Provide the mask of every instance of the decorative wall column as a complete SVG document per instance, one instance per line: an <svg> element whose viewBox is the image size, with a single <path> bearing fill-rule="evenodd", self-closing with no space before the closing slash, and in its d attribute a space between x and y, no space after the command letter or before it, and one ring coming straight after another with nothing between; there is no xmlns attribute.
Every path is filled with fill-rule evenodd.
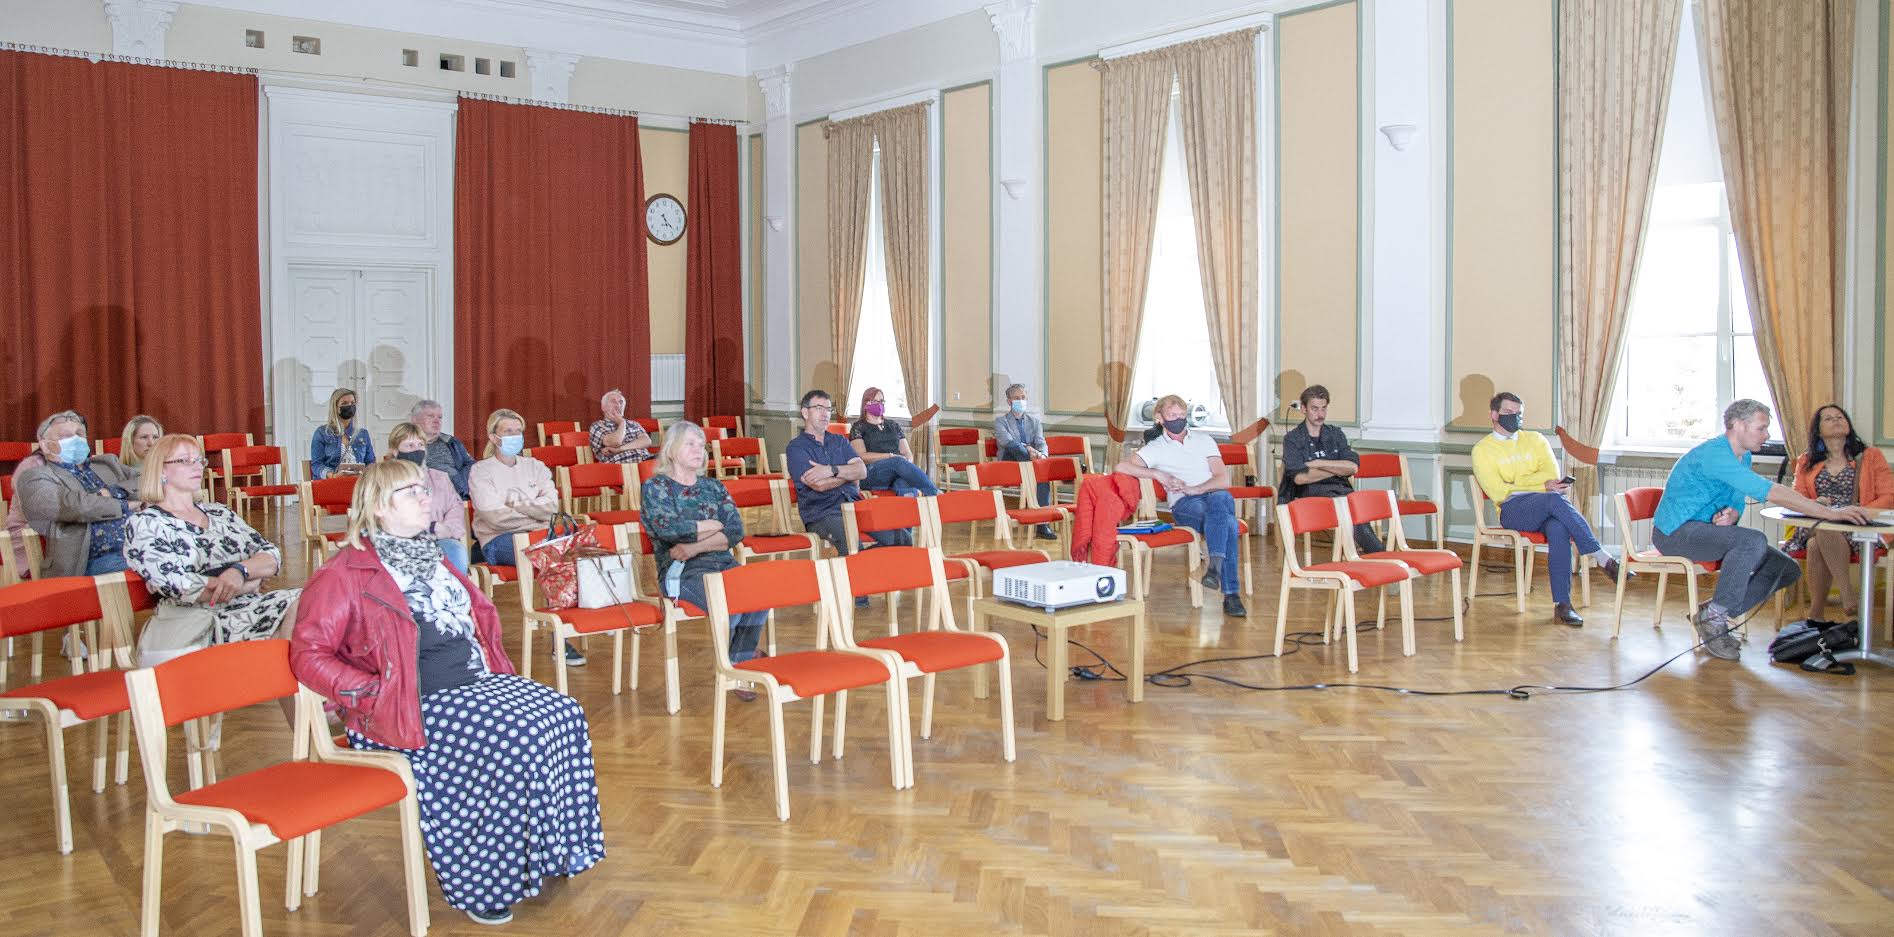
<svg viewBox="0 0 1894 937"><path fill-rule="evenodd" d="M778 66L756 74L765 106L763 223L765 288L761 303L765 345L764 380L764 407L775 411L793 410L798 398L795 352L796 343L794 254L791 236L795 228L790 208L795 175L794 154L794 130L790 118L790 67Z"/></svg>
<svg viewBox="0 0 1894 937"><path fill-rule="evenodd" d="M993 400L1004 401L1004 388L1015 381L1029 386L1029 400L1046 400L1045 327L1041 285L1043 258L1041 209L1044 203L1042 163L1042 81L1035 55L1034 0L1002 0L984 6L999 40L1000 64L996 83L997 151L996 227L992 336Z"/></svg>
<svg viewBox="0 0 1894 937"><path fill-rule="evenodd" d="M172 0L105 0L104 9L113 33L113 54L143 58L160 59L165 58L165 36L181 3Z"/></svg>
<svg viewBox="0 0 1894 937"><path fill-rule="evenodd" d="M534 99L559 104L569 103L569 85L571 77L580 58L578 54L539 49L524 49L524 54L528 65L531 94Z"/></svg>

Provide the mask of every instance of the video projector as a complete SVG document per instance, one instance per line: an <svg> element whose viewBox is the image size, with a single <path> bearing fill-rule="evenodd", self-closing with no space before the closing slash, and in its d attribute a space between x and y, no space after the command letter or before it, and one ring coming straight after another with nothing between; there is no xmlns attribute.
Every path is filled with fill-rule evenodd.
<svg viewBox="0 0 1894 937"><path fill-rule="evenodd" d="M1018 604L1040 607L1048 611L1087 604L1104 603L1122 599L1126 592L1125 572L1116 567L1068 561L1050 561L995 570L993 577L993 593L996 597Z"/></svg>

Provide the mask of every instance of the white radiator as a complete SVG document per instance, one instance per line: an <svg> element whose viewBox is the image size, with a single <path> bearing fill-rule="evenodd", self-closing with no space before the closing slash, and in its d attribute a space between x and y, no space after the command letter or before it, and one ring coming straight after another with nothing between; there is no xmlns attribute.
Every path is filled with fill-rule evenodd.
<svg viewBox="0 0 1894 937"><path fill-rule="evenodd" d="M682 403L685 396L685 368L686 356L682 354L651 355L651 398L653 403Z"/></svg>

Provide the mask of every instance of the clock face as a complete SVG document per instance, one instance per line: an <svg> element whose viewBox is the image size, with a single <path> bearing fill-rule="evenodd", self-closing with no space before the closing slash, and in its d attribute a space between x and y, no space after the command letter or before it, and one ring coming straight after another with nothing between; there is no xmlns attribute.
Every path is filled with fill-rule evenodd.
<svg viewBox="0 0 1894 937"><path fill-rule="evenodd" d="M666 245L674 243L684 234L687 221L685 209L678 199L668 194L656 194L647 201L645 221L648 235L655 242Z"/></svg>

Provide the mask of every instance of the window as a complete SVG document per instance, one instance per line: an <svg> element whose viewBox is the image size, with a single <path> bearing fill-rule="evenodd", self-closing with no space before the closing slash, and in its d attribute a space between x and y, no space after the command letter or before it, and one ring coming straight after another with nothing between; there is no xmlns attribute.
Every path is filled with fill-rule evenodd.
<svg viewBox="0 0 1894 937"><path fill-rule="evenodd" d="M870 194L865 250L864 286L849 388L845 399L836 401L839 421L844 412L851 418L857 417L861 395L868 387L879 387L884 395L887 415L906 418L912 414L905 396L904 374L895 345L885 258L885 243L880 194L880 150L877 144L871 163Z"/></svg>
<svg viewBox="0 0 1894 937"><path fill-rule="evenodd" d="M1649 225L1631 304L1630 322L1607 434L1610 445L1668 447L1693 444L1721 432L1720 413L1734 399L1749 397L1774 406L1761 367L1729 219L1714 126L1704 86L1694 26L1688 12L1682 27Z"/></svg>
<svg viewBox="0 0 1894 937"><path fill-rule="evenodd" d="M1217 382L1205 313L1192 206L1183 153L1177 88L1174 84L1169 111L1151 263L1133 379L1132 424L1148 423L1143 411L1144 402L1173 393L1207 409L1206 428L1228 428L1228 420Z"/></svg>

